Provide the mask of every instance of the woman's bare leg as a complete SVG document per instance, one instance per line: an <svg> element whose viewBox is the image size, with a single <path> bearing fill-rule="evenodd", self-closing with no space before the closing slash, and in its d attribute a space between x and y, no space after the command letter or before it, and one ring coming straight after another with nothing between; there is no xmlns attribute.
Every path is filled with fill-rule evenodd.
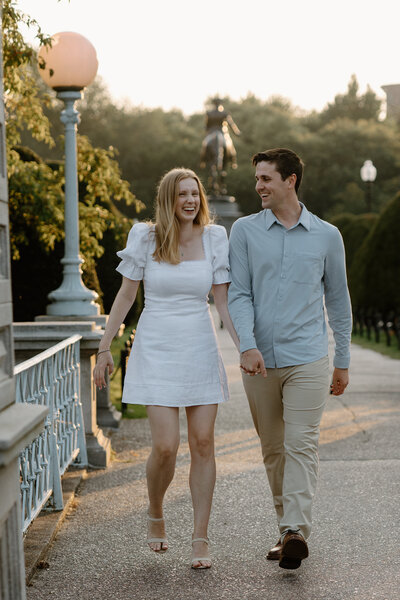
<svg viewBox="0 0 400 600"><path fill-rule="evenodd" d="M191 455L191 461L189 482L191 491L194 515L194 525L193 538L207 538L209 520L215 483L216 473L214 446L214 426L217 413L217 404L210 405L187 407L188 433L189 446ZM193 557L209 557L208 545L203 542L194 542L193 547ZM211 560L198 562L194 564L195 568L202 565L211 566Z"/></svg>
<svg viewBox="0 0 400 600"><path fill-rule="evenodd" d="M147 482L149 501L148 514L154 518L163 518L163 501L165 493L174 476L177 451L179 446L179 409L174 407L152 406L147 406L147 411L152 437L152 449L146 465ZM148 521L149 537L165 537L165 521ZM168 542L153 542L148 544L153 551L167 550Z"/></svg>

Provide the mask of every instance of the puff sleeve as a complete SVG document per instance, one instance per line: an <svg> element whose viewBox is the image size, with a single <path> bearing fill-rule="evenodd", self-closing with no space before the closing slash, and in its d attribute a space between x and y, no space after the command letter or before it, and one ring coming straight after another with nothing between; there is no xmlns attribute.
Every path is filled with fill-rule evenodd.
<svg viewBox="0 0 400 600"><path fill-rule="evenodd" d="M117 256L122 260L116 268L116 270L126 278L137 281L143 279L144 269L146 262L149 245L150 227L145 223L140 222L133 225L129 233L126 247L124 250L117 252Z"/></svg>
<svg viewBox="0 0 400 600"><path fill-rule="evenodd" d="M231 280L230 276L229 257L229 245L226 230L223 226L217 225L211 225L209 231L211 245L211 249L213 273L213 284L230 283Z"/></svg>

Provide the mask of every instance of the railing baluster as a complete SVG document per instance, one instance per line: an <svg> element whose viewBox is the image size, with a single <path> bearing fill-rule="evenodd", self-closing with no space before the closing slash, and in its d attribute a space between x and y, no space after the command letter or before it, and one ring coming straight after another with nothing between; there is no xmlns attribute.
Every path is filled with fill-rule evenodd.
<svg viewBox="0 0 400 600"><path fill-rule="evenodd" d="M44 429L34 441L21 452L20 457L21 497L23 530L25 530L49 500L54 510L60 510L63 506L61 476L76 458L81 466L87 465L87 457L83 423L79 384L80 364L79 342L81 336L75 335L17 366L14 371L17 402L24 402L49 406L49 413L44 424Z"/></svg>

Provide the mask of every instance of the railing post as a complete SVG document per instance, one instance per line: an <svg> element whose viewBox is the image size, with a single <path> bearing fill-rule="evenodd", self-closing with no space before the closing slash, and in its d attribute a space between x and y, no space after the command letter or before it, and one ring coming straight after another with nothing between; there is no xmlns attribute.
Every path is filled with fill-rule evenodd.
<svg viewBox="0 0 400 600"><path fill-rule="evenodd" d="M132 347L136 331L137 330L133 329L129 337L125 342L125 346L120 352L121 379L121 398L122 398L124 383L126 372L127 363ZM126 411L126 404L121 402L121 411L123 415Z"/></svg>
<svg viewBox="0 0 400 600"><path fill-rule="evenodd" d="M391 344L390 335L390 325L389 318L388 314L384 314L383 319L383 328L386 338L386 344L389 348Z"/></svg>
<svg viewBox="0 0 400 600"><path fill-rule="evenodd" d="M378 343L380 342L380 330L381 316L379 312L374 312L373 319L373 326L375 334L375 342Z"/></svg>
<svg viewBox="0 0 400 600"><path fill-rule="evenodd" d="M396 335L398 348L400 351L400 316L396 313L394 316L393 320L394 326L393 324L395 335Z"/></svg>
<svg viewBox="0 0 400 600"><path fill-rule="evenodd" d="M367 339L370 340L371 340L371 333L372 319L370 310L369 310L366 312L365 321L367 333Z"/></svg>
<svg viewBox="0 0 400 600"><path fill-rule="evenodd" d="M125 341L125 345L124 349L121 349L120 354L121 377L121 410L122 414L125 414L127 407L125 403L122 403L122 398L125 376L126 376L126 372L127 358L129 354Z"/></svg>
<svg viewBox="0 0 400 600"><path fill-rule="evenodd" d="M363 336L364 330L364 311L361 309L359 312L359 332L360 336Z"/></svg>
<svg viewBox="0 0 400 600"><path fill-rule="evenodd" d="M86 446L85 433L82 404L79 393L80 387L80 369L75 367L73 376L74 378L74 383L75 405L77 429L77 444L79 451L76 461L81 467L86 467L88 464L88 460ZM76 344L74 348L74 364L76 365L80 364L80 344Z"/></svg>
<svg viewBox="0 0 400 600"><path fill-rule="evenodd" d="M50 447L50 476L51 486L53 490L53 495L52 502L54 510L63 510L63 504L62 485L61 481L60 466L59 446L57 442L57 423L59 414L56 404L57 396L59 392L58 387L57 376L55 366L55 357L54 355L47 359L50 387L49 392L49 403L51 424Z"/></svg>

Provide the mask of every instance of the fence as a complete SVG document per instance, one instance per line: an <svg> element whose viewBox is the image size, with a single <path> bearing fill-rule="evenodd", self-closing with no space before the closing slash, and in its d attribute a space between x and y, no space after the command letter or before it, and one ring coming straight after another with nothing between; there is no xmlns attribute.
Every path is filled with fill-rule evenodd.
<svg viewBox="0 0 400 600"><path fill-rule="evenodd" d="M363 336L365 331L368 340L372 339L372 335L375 341L379 343L381 338L382 333L385 337L386 345L391 347L393 340L397 345L400 350L400 315L394 311L390 311L385 314L372 309L368 310L355 310L353 313L353 332Z"/></svg>
<svg viewBox="0 0 400 600"><path fill-rule="evenodd" d="M125 342L124 347L120 352L120 362L119 366L121 369L121 399L122 397L125 377L126 373L127 363L129 358L133 343L136 331L137 330L133 329L129 337ZM126 414L126 404L121 402L121 410L122 414Z"/></svg>
<svg viewBox="0 0 400 600"><path fill-rule="evenodd" d="M61 477L73 460L83 466L87 465L87 458L80 392L80 335L74 335L15 367L16 402L23 402L47 406L49 410L42 433L20 453L20 464L22 523L24 532L42 509L47 504L55 510L62 510L63 504Z"/></svg>

